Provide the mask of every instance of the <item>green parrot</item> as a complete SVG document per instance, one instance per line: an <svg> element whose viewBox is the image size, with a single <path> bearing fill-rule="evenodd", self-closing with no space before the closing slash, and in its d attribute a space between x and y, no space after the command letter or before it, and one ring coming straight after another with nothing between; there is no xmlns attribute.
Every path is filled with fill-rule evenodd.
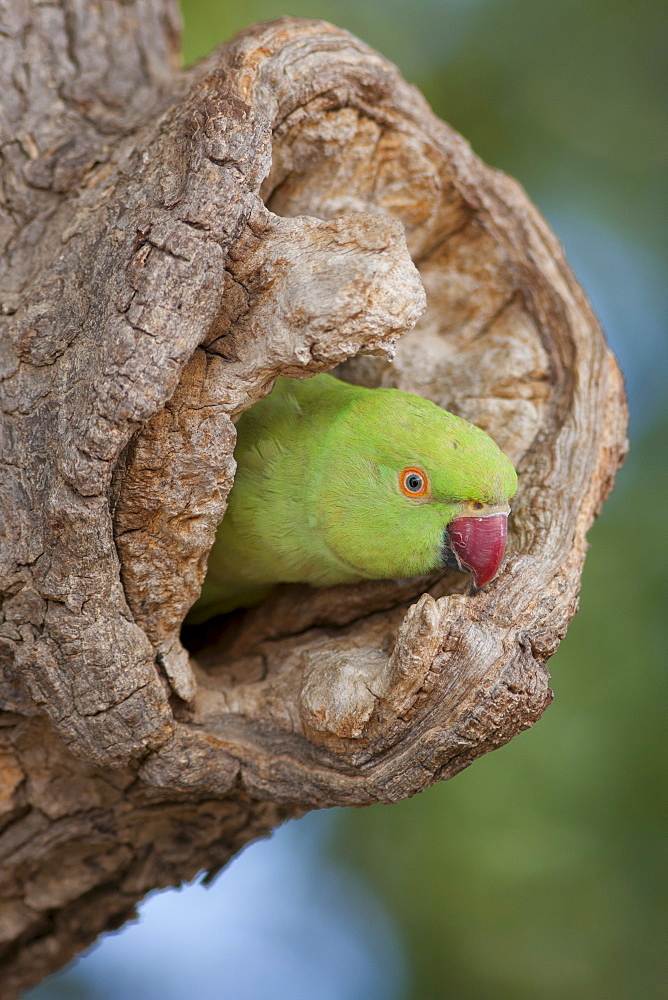
<svg viewBox="0 0 668 1000"><path fill-rule="evenodd" d="M422 397L394 389L358 387L323 373L305 380L278 378L271 393L242 415L237 424L236 477L211 553L201 595L186 619L194 625L221 613L259 603L276 583L299 582L319 587L377 579L395 579L420 575L446 566L471 573L474 590L495 578L504 555L510 499L517 490L517 477L511 462L485 432Z"/></svg>

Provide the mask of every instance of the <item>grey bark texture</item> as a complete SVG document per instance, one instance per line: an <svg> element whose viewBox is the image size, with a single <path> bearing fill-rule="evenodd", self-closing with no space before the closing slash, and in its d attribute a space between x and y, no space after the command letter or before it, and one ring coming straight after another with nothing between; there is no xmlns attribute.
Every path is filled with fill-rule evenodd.
<svg viewBox="0 0 668 1000"><path fill-rule="evenodd" d="M14 997L130 915L146 891L219 869L243 844L304 808L397 801L455 773L535 722L551 700L546 665L575 611L586 536L625 453L626 412L621 374L555 237L515 181L483 164L382 57L331 24L287 19L250 28L190 71L178 69L179 16L173 0L57 0L0 2L0 598L0 813L2 998ZM278 374L301 377L335 368L346 380L416 391L487 429L516 463L521 483L512 514L510 550L499 579L472 598L456 574L319 590L286 586L260 607L187 633L188 651L180 639L182 619L197 596L234 473L234 419L267 392Z"/></svg>

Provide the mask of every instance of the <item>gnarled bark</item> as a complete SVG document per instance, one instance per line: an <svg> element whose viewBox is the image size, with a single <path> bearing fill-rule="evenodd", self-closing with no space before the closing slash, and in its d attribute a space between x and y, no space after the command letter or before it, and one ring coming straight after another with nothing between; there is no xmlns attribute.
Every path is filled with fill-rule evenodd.
<svg viewBox="0 0 668 1000"><path fill-rule="evenodd" d="M45 6L14 0L2 6L2 247L0 557L2 698L0 923L7 997L37 980L129 914L146 891L219 868L235 850L299 809L400 799L451 775L537 721L551 697L546 666L575 611L586 538L625 451L625 403L620 373L556 239L514 180L486 167L383 58L330 24L289 19L253 27L191 71L176 70L176 6L167 0L113 0L99 6L65 0ZM277 374L303 377L339 366L341 378L420 392L487 429L517 464L521 488L513 505L510 552L499 580L471 598L456 574L318 590L285 586L261 607L180 634L184 615L199 593L210 547L234 476L234 418L268 392Z"/></svg>

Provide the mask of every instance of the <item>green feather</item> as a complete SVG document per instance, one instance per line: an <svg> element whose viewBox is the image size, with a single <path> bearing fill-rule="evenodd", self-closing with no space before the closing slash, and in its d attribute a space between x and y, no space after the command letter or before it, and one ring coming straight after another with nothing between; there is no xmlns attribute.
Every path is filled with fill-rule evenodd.
<svg viewBox="0 0 668 1000"><path fill-rule="evenodd" d="M515 470L492 439L478 428L421 397L392 389L368 389L351 385L325 374L305 380L279 378L270 394L242 415L237 425L237 470L227 509L212 548L202 594L187 618L193 624L217 614L259 602L276 583L300 582L322 587L368 579L395 579L423 574L442 566L443 538L446 525L473 503L491 505L506 503L518 488ZM431 490L426 498L407 497L400 487L400 472L413 466L425 471Z"/></svg>

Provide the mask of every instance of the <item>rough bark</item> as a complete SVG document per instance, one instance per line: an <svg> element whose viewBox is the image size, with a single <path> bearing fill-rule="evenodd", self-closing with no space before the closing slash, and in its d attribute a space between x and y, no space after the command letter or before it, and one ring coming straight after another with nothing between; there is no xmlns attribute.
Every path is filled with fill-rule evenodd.
<svg viewBox="0 0 668 1000"><path fill-rule="evenodd" d="M618 367L554 236L515 181L485 166L382 57L330 24L289 19L253 27L187 73L177 70L178 17L172 0L8 1L0 4L1 178L0 476L1 712L0 803L0 936L5 996L10 997L57 968L104 930L122 923L146 891L216 870L242 845L300 809L401 799L453 774L534 723L551 700L546 663L574 614L588 531L625 453L625 401ZM284 586L266 605L182 634L180 626L202 583L209 549L234 475L234 419L269 390L277 374L303 377L335 367L349 380L416 391L488 429L517 465L521 487L513 506L510 552L499 580L471 598L456 574L321 590Z"/></svg>

